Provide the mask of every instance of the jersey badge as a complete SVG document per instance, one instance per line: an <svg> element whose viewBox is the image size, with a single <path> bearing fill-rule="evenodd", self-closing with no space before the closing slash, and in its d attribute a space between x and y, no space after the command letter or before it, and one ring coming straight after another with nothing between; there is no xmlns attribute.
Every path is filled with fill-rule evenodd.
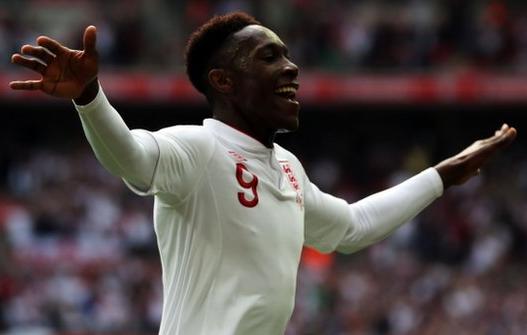
<svg viewBox="0 0 527 335"><path fill-rule="evenodd" d="M295 175L293 170L291 166L287 160L279 160L279 162L281 166L283 171L286 175L287 179L294 190L295 190L296 194L296 202L302 209L304 205L304 204L301 187L299 182Z"/></svg>

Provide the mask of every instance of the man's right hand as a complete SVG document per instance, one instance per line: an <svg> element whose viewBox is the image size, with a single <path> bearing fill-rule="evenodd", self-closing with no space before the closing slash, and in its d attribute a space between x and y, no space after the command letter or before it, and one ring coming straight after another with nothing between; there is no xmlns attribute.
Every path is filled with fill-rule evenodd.
<svg viewBox="0 0 527 335"><path fill-rule="evenodd" d="M21 48L21 54L17 53L13 55L11 59L13 63L30 69L40 74L41 78L37 80L13 81L8 84L11 88L17 90L40 90L52 96L89 101L96 97L97 90L93 90L98 71L98 54L96 48L96 30L95 26L88 26L84 33L83 44L84 50L72 50L62 45L58 42L46 36L37 37L37 46L25 45Z"/></svg>

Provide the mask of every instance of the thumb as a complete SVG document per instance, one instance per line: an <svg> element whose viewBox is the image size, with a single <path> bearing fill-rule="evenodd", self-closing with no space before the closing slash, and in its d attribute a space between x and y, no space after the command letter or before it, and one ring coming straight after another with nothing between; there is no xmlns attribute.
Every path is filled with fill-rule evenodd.
<svg viewBox="0 0 527 335"><path fill-rule="evenodd" d="M83 42L84 50L85 54L90 55L95 55L96 53L96 27L92 25L91 25L86 28L86 29L84 33Z"/></svg>

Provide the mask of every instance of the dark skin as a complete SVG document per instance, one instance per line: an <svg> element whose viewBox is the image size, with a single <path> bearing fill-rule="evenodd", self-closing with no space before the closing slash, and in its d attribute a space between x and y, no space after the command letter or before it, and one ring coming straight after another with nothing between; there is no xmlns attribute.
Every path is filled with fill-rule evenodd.
<svg viewBox="0 0 527 335"><path fill-rule="evenodd" d="M209 91L213 99L213 117L255 138L268 147L272 147L275 134L279 131L292 131L297 129L299 105L296 101L294 92L297 86L298 67L289 60L285 44L269 29L255 24L244 28L232 36L226 44L223 51L229 51L236 56L222 67L215 67L209 71L208 78L210 87ZM9 84L13 90L40 90L49 95L75 100L80 105L86 104L94 99L99 89L97 81L98 67L98 54L96 48L96 27L90 26L84 31L84 50L73 50L46 36L38 37L36 46L24 45L20 52L12 56L13 63L30 69L40 74L41 78L36 80L14 81ZM442 179L444 188L462 184L472 177L480 173L480 168L495 154L512 143L516 136L516 129L505 124L493 136L475 142L458 154L439 163L435 167ZM279 91L286 86L287 92ZM31 58L38 58L40 62Z"/></svg>
<svg viewBox="0 0 527 335"><path fill-rule="evenodd" d="M221 58L234 57L225 68L214 68L209 71L208 77L214 102L213 111L214 118L243 131L255 138L268 147L272 147L277 130L294 131L299 127L298 114L300 105L295 99L295 93L298 88L298 67L289 59L287 47L273 31L258 25L251 25L234 34L226 43L225 47L218 52ZM281 87L289 87L291 91L286 98L275 92Z"/></svg>

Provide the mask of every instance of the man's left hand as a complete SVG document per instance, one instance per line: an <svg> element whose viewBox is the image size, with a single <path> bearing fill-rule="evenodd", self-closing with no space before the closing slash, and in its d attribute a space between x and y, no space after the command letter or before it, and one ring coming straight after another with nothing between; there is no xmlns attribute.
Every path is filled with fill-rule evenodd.
<svg viewBox="0 0 527 335"><path fill-rule="evenodd" d="M435 168L441 176L445 190L452 185L459 185L464 183L473 176L479 175L480 169L497 151L506 147L516 138L517 133L516 129L505 124L500 129L496 131L494 136L477 141L456 155L445 160L436 165Z"/></svg>

